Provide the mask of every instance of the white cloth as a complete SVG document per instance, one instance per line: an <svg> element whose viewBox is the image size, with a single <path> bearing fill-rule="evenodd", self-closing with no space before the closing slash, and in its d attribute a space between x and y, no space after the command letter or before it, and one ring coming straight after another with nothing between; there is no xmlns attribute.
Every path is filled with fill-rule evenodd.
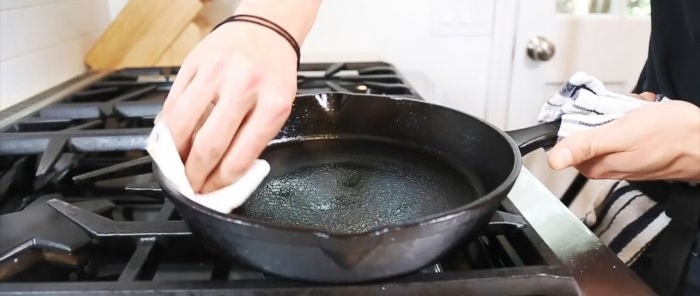
<svg viewBox="0 0 700 296"><path fill-rule="evenodd" d="M584 72L576 72L565 84L560 91L547 101L542 107L538 118L540 122L549 122L561 118L562 120L558 136L563 138L580 131L608 123L623 116L630 111L645 105L654 103L630 96L615 93L608 90L600 80ZM656 101L667 100L663 95L658 95Z"/></svg>
<svg viewBox="0 0 700 296"><path fill-rule="evenodd" d="M195 193L188 180L185 173L185 167L178 153L170 132L162 123L156 123L148 139L147 150L153 160L162 172L165 179L174 186L176 190L191 200L213 210L227 214L244 203L247 199L257 188L270 171L270 165L264 160L256 160L254 164L239 180L234 183L210 193L202 194Z"/></svg>
<svg viewBox="0 0 700 296"><path fill-rule="evenodd" d="M670 222L670 218L665 214L663 206L658 204L626 181L619 181L611 184L600 195L598 199L589 199L592 204L587 206L588 210L581 219L622 261L630 266L646 248ZM578 132L611 122L640 107L654 103L630 96L614 93L606 89L600 80L584 72L577 72L562 86L561 90L546 102L542 107L538 118L540 122L550 122L558 119L562 120L558 135L561 140ZM656 101L669 100L662 95L657 95Z"/></svg>

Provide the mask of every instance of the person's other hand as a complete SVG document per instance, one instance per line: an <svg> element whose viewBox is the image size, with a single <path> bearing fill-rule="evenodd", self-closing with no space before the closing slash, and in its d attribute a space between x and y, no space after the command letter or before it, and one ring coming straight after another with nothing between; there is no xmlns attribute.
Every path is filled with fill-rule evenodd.
<svg viewBox="0 0 700 296"><path fill-rule="evenodd" d="M690 103L682 101L663 101L639 108L608 124L575 134L562 140L550 150L548 157L549 164L553 169L558 170L573 166L590 179L662 180L700 180L700 108ZM643 99L652 98L651 95L642 96Z"/></svg>
<svg viewBox="0 0 700 296"><path fill-rule="evenodd" d="M240 178L279 131L289 115L296 92L296 55L290 44L273 31L258 25L240 22L231 22L221 26L204 38L186 58L168 95L162 113L163 122L170 130L178 150L185 163L186 174L195 192L209 192L227 185Z"/></svg>
<svg viewBox="0 0 700 296"><path fill-rule="evenodd" d="M636 94L632 93L630 95L639 99L652 102L656 101L656 94L651 92L642 92L644 93Z"/></svg>

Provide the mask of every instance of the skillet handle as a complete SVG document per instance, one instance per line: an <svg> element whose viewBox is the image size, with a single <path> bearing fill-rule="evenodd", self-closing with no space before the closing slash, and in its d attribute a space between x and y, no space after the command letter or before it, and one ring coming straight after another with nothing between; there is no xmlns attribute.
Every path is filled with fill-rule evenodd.
<svg viewBox="0 0 700 296"><path fill-rule="evenodd" d="M557 133L560 127L561 120L556 120L558 121L549 122L525 128L515 130L507 131L506 132L517 144L522 155L525 155L540 148L549 148L555 145L558 138Z"/></svg>

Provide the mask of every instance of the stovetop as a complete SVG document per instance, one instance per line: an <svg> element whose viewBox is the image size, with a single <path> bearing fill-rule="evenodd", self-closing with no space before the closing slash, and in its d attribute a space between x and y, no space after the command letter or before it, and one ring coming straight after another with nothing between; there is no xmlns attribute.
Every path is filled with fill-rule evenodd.
<svg viewBox="0 0 700 296"><path fill-rule="evenodd" d="M151 161L145 150L146 138L160 109L178 68L140 68L87 74L0 113L0 268L0 293L19 294L143 294L155 292L189 295L236 293L244 295L461 295L473 293L487 295L573 295L618 291L647 293L648 289L611 253L546 191L541 189L525 169L508 200L504 202L487 228L475 238L467 239L437 261L413 274L379 282L336 285L294 281L267 274L214 254L192 234L163 195L151 172ZM368 93L422 99L395 67L386 63L334 63L302 64L298 77L298 94L320 94L330 92ZM546 228L548 221L556 222L557 229ZM573 238L561 237L561 228ZM616 290L618 284L626 286L625 290ZM562 239L575 245L562 244Z"/></svg>

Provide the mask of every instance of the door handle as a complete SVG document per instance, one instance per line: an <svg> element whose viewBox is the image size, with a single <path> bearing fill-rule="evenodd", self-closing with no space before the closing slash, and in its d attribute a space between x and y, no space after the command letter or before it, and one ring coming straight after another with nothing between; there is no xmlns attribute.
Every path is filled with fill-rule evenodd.
<svg viewBox="0 0 700 296"><path fill-rule="evenodd" d="M545 38L541 36L535 36L528 41L526 48L527 54L532 60L539 61L546 61L552 58L555 52L555 47L553 43Z"/></svg>

